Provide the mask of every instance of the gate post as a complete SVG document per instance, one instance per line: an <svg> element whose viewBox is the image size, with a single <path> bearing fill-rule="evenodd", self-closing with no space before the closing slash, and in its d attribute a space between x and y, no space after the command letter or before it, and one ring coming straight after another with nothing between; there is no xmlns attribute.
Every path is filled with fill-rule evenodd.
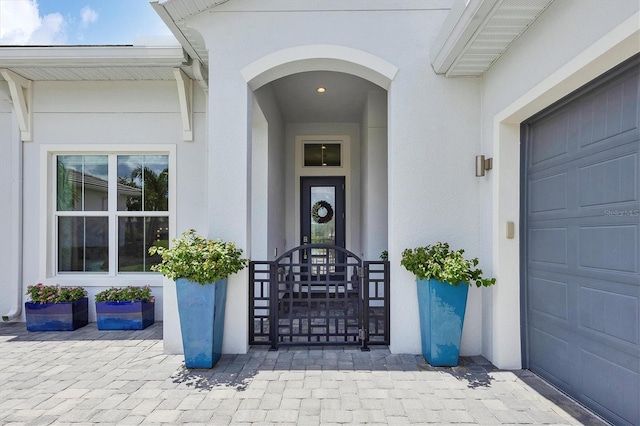
<svg viewBox="0 0 640 426"><path fill-rule="evenodd" d="M362 273L359 274L361 278L361 284L360 286L362 294L362 327L359 332L359 337L362 344L361 351L371 351L368 346L369 336L368 330L369 322L369 279L368 262L363 262Z"/></svg>
<svg viewBox="0 0 640 426"><path fill-rule="evenodd" d="M269 315L269 337L271 344L269 351L277 351L278 349L277 343L278 317L279 306L278 305L279 300L278 287L278 283L276 267L276 262L270 262L269 267L269 308L270 306Z"/></svg>

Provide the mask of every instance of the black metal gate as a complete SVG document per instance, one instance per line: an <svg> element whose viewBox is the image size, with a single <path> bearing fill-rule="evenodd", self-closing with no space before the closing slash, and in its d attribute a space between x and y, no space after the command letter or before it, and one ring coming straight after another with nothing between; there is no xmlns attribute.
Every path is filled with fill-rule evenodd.
<svg viewBox="0 0 640 426"><path fill-rule="evenodd" d="M320 244L308 244L290 250L274 261L254 261L250 263L249 293L250 303L250 345L270 345L274 350L283 345L360 345L364 351L372 344L389 345L389 266L387 261L363 261L351 252L339 246Z"/></svg>

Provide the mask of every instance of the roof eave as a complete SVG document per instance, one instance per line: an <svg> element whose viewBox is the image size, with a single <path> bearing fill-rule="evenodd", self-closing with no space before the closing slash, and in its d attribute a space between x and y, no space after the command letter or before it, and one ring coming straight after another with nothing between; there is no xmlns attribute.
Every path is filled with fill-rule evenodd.
<svg viewBox="0 0 640 426"><path fill-rule="evenodd" d="M38 66L56 66L73 67L96 66L122 67L129 66L166 66L171 67L180 66L188 61L188 57L181 47L92 46L13 46L0 48L0 62L4 68L27 66L31 67Z"/></svg>
<svg viewBox="0 0 640 426"><path fill-rule="evenodd" d="M484 22L487 16L498 0L458 0L454 4L441 28L439 33L430 49L431 64L434 70L438 74L445 74L452 65L476 32Z"/></svg>
<svg viewBox="0 0 640 426"><path fill-rule="evenodd" d="M436 74L444 74L448 77L478 77L483 75L513 44L548 7L554 0L529 0L525 3L519 0L456 0L430 50L431 64Z"/></svg>
<svg viewBox="0 0 640 426"><path fill-rule="evenodd" d="M155 0L155 1L150 2L150 4L181 45L190 57L204 65L204 62L190 42L177 25L173 18L164 5Z"/></svg>

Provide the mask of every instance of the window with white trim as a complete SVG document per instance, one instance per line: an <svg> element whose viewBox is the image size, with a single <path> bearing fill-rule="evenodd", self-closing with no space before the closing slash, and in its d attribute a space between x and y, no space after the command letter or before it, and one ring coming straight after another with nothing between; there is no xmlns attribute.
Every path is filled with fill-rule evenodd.
<svg viewBox="0 0 640 426"><path fill-rule="evenodd" d="M144 153L140 154L77 154L56 154L56 198L54 204L57 273L106 273L112 275L123 273L149 272L151 266L161 261L159 256L150 256L147 249L154 245L169 246L169 155Z"/></svg>

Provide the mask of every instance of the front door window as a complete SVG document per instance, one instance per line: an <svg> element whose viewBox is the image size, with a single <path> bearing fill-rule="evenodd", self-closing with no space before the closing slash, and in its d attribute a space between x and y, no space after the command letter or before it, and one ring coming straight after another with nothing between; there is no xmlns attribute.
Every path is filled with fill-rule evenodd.
<svg viewBox="0 0 640 426"><path fill-rule="evenodd" d="M344 177L302 177L301 182L302 193L301 198L301 244L324 244L345 247L345 202ZM324 275L335 271L327 271L324 265L336 263L335 250L322 248L315 248L304 254L312 265L311 270L312 275Z"/></svg>

